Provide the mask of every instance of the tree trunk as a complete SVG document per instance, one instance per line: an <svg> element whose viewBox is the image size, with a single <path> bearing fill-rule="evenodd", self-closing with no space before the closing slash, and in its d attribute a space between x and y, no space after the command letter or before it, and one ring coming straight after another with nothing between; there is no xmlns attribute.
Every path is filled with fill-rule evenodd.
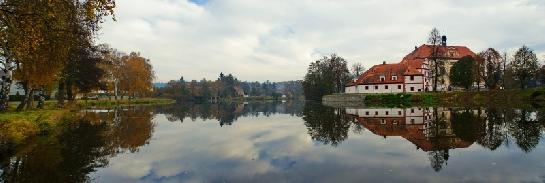
<svg viewBox="0 0 545 183"><path fill-rule="evenodd" d="M0 89L0 112L4 111L8 111L7 110L9 106L9 93L11 84L11 80L8 78L7 77L6 81L1 81L0 82L2 82L2 85Z"/></svg>
<svg viewBox="0 0 545 183"><path fill-rule="evenodd" d="M27 104L26 105L26 109L29 110L33 108L34 100L34 91L33 89L29 89L29 97L27 101L26 99Z"/></svg>
<svg viewBox="0 0 545 183"><path fill-rule="evenodd" d="M65 107L64 106L65 96L65 80L63 79L62 78L59 82L57 97L57 106L61 108Z"/></svg>
<svg viewBox="0 0 545 183"><path fill-rule="evenodd" d="M69 101L73 101L75 98L73 94L72 86L72 82L69 80L67 80L65 84L67 86L65 86L66 88L67 98Z"/></svg>
<svg viewBox="0 0 545 183"><path fill-rule="evenodd" d="M28 102L27 102L29 99L30 93L29 89L30 90L27 84L25 83L23 83L23 88L25 92L25 96L21 99L20 103L17 108L16 110L19 111L21 111L25 108L25 104L26 106Z"/></svg>

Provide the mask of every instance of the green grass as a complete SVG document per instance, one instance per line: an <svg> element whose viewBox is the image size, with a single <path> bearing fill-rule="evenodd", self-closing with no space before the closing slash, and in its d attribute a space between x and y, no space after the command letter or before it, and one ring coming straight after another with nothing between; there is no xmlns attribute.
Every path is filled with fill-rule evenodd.
<svg viewBox="0 0 545 183"><path fill-rule="evenodd" d="M17 144L32 136L48 133L58 128L62 121L73 114L71 111L75 111L84 108L97 106L102 107L128 106L135 105L153 105L170 104L174 102L174 100L167 99L147 98L128 100L129 99L120 100L90 100L86 101L82 100L78 100L74 103L67 102L64 109L56 107L57 101L46 101L43 109L38 109L24 110L19 112L15 110L19 102L11 102L8 111L0 113L0 140L4 139Z"/></svg>
<svg viewBox="0 0 545 183"><path fill-rule="evenodd" d="M56 127L58 123L65 114L69 112L68 110L60 109L38 109L36 110L32 110L17 112L14 111L2 113L0 115L0 133L4 139L7 139L16 143L20 142L31 136L47 133Z"/></svg>

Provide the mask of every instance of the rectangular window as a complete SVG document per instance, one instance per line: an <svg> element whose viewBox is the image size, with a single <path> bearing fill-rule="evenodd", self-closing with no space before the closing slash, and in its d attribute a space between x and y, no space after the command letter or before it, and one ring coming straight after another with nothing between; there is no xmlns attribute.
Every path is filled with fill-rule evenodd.
<svg viewBox="0 0 545 183"><path fill-rule="evenodd" d="M403 113L400 111L398 111L398 115L401 115Z"/></svg>
<svg viewBox="0 0 545 183"><path fill-rule="evenodd" d="M378 90L378 86L375 86L375 90Z"/></svg>
<svg viewBox="0 0 545 183"><path fill-rule="evenodd" d="M402 86L400 85L398 85L398 89L402 89Z"/></svg>
<svg viewBox="0 0 545 183"><path fill-rule="evenodd" d="M378 115L378 111L375 111L375 115Z"/></svg>
<svg viewBox="0 0 545 183"><path fill-rule="evenodd" d="M386 111L385 114L388 115L389 115L389 111Z"/></svg>
<svg viewBox="0 0 545 183"><path fill-rule="evenodd" d="M415 88L414 87L410 87L410 91L414 91Z"/></svg>
<svg viewBox="0 0 545 183"><path fill-rule="evenodd" d="M367 111L366 110L365 115L369 115L369 111Z"/></svg>
<svg viewBox="0 0 545 183"><path fill-rule="evenodd" d="M410 80L413 81L414 81L414 76L410 76Z"/></svg>
<svg viewBox="0 0 545 183"><path fill-rule="evenodd" d="M385 78L380 78L381 82L384 82L385 80Z"/></svg>
<svg viewBox="0 0 545 183"><path fill-rule="evenodd" d="M370 88L367 86L365 86L365 90L368 90Z"/></svg>
<svg viewBox="0 0 545 183"><path fill-rule="evenodd" d="M415 123L415 119L411 119L411 123L414 124Z"/></svg>
<svg viewBox="0 0 545 183"><path fill-rule="evenodd" d="M414 109L411 109L411 113L414 113Z"/></svg>
<svg viewBox="0 0 545 183"><path fill-rule="evenodd" d="M388 89L388 85L385 85L385 89Z"/></svg>
<svg viewBox="0 0 545 183"><path fill-rule="evenodd" d="M393 81L397 80L397 76L392 76L392 80L395 80Z"/></svg>
<svg viewBox="0 0 545 183"><path fill-rule="evenodd" d="M381 119L381 123L382 125L386 124L386 123L385 119Z"/></svg>

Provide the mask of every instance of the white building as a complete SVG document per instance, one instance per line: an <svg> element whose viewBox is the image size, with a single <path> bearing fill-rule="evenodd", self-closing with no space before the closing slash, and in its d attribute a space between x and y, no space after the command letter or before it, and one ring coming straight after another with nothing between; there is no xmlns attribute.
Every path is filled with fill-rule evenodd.
<svg viewBox="0 0 545 183"><path fill-rule="evenodd" d="M386 62L380 65L375 65L358 77L349 82L345 88L345 93L394 93L421 92L433 90L433 77L430 69L434 63L434 55L438 61L444 63L446 74L438 79L438 90L445 91L449 89L450 83L448 77L450 69L455 62L465 56L477 57L477 55L468 48L464 46L446 46L446 37L443 37L443 44L438 46L424 45L415 48L415 50L403 58L401 62L393 64L386 64ZM433 54L434 47L437 53Z"/></svg>

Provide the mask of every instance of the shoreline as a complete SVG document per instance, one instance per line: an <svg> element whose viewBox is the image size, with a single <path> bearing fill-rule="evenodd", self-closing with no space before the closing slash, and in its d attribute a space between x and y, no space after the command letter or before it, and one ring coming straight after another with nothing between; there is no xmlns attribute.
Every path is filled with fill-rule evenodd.
<svg viewBox="0 0 545 183"><path fill-rule="evenodd" d="M17 103L11 103L9 111L0 113L0 144L9 143L18 144L32 137L50 133L63 125L63 121L68 121L77 111L88 108L103 107L137 106L154 105L165 105L172 104L176 101L170 99L152 98L141 98L143 99L125 100L108 100L88 101L79 100L72 103L66 103L64 108L60 108L56 107L56 101L46 101L44 109L35 109L19 111L20 112L14 111Z"/></svg>
<svg viewBox="0 0 545 183"><path fill-rule="evenodd" d="M503 90L481 91L432 92L412 93L405 93L365 94L337 94L327 95L322 98L322 103L340 107L352 107L356 106L363 107L395 107L404 106L408 107L413 106L435 106L458 107L500 106L507 107L538 108L544 106L545 102L545 88L533 88L525 90Z"/></svg>

